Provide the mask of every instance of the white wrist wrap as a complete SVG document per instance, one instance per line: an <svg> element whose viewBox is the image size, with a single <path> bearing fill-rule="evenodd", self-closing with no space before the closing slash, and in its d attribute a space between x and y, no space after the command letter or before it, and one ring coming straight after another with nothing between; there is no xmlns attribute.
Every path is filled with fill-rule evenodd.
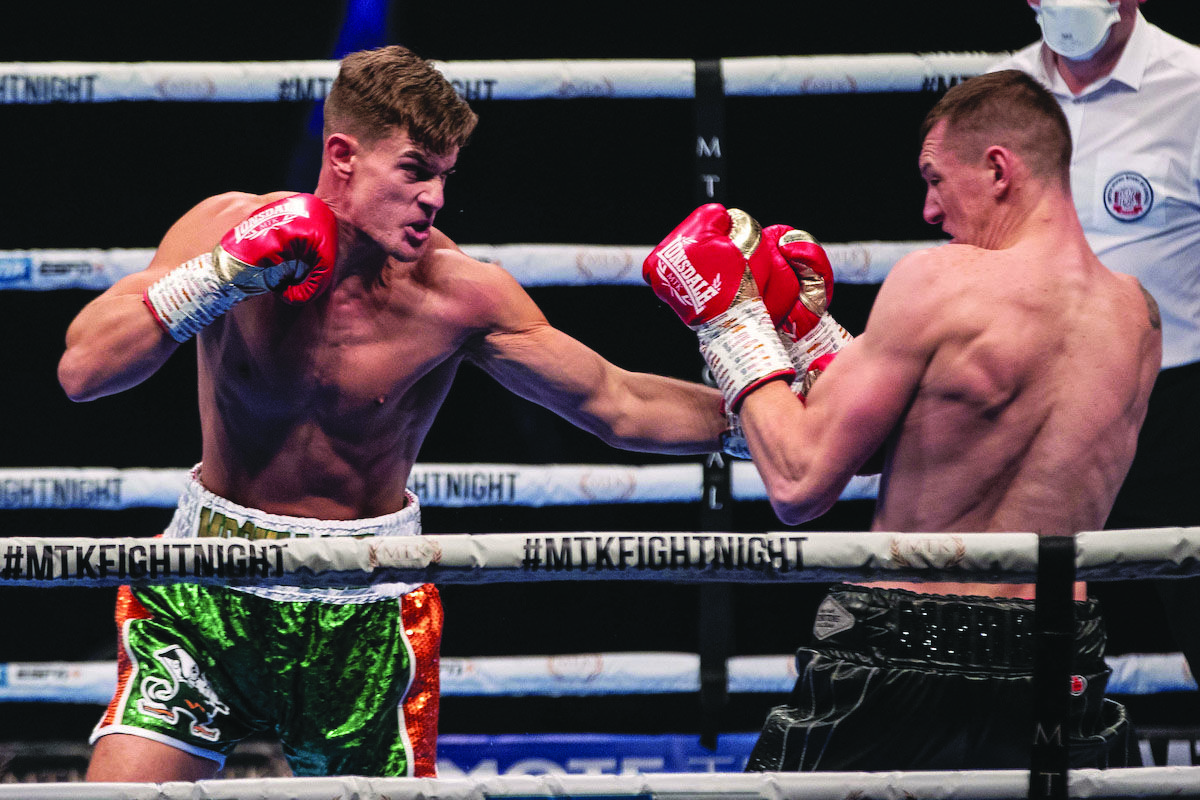
<svg viewBox="0 0 1200 800"><path fill-rule="evenodd" d="M811 362L827 353L840 351L853 337L826 312L819 319L818 323L808 332L796 340L781 334L780 338L787 349L791 362L799 374L803 374Z"/></svg>
<svg viewBox="0 0 1200 800"><path fill-rule="evenodd" d="M171 271L147 289L144 298L162 327L178 342L185 342L236 304L250 295L230 282L221 279L216 272L212 255L207 253L188 261Z"/></svg>
<svg viewBox="0 0 1200 800"><path fill-rule="evenodd" d="M746 391L764 380L777 376L789 378L796 373L788 354L778 336L761 297L736 304L718 316L696 328L701 351L717 385L723 393L728 410L737 410Z"/></svg>

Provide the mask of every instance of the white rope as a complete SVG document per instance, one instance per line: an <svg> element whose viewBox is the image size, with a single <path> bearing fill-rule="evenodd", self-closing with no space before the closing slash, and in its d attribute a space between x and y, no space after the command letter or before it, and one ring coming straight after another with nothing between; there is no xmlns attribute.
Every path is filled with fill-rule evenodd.
<svg viewBox="0 0 1200 800"><path fill-rule="evenodd" d="M432 534L417 536L286 538L116 538L108 539L11 537L0 539L0 586L114 586L132 582L186 582L239 585L286 584L312 586L350 586L382 581L457 583L523 582L561 580L630 580L731 583L890 580L1033 582L1036 578L1038 537L1031 533L987 533L789 532L749 533L608 531L469 534ZM1077 535L1077 575L1079 580L1124 580L1158 576L1181 577L1200 573L1200 527L1083 532Z"/></svg>
<svg viewBox="0 0 1200 800"><path fill-rule="evenodd" d="M0 538L0 586L114 586L132 582L186 582L239 585L286 584L312 586L354 586L380 581L459 583L523 582L561 580L628 580L743 583L889 580L1029 582L1036 580L1038 537L1031 533L767 532L763 533L671 532L605 532L430 534L419 536L273 538ZM1125 580L1150 577L1183 577L1200 574L1200 527L1082 532L1076 536L1076 573L1079 580Z"/></svg>
<svg viewBox="0 0 1200 800"><path fill-rule="evenodd" d="M428 507L544 506L660 502L690 503L702 500L703 472L699 463L638 466L614 465L530 465L475 463L456 464L432 463L415 465L407 484ZM0 468L0 509L71 509L116 510L138 507L174 507L187 482L190 469L74 467L50 468ZM733 462L731 472L731 497L740 501L765 500L767 495L760 475L750 462ZM856 476L842 494L842 500L875 499L880 476Z"/></svg>
<svg viewBox="0 0 1200 800"><path fill-rule="evenodd" d="M948 800L1022 800L1028 796L1029 771L1020 770L965 771L809 773L653 773L626 775L511 775L450 778L390 778L342 777L233 779L155 784L37 784L0 784L0 799L41 800L197 800L246 800L328 800L334 796L361 800L479 800L483 798L577 798L581 797L684 798L722 800L805 800L852 796L861 800L896 800L907 796ZM1145 767L1102 770L1072 770L1068 775L1068 791L1071 798L1130 797L1163 798L1200 797L1200 767Z"/></svg>
<svg viewBox="0 0 1200 800"><path fill-rule="evenodd" d="M330 60L262 62L12 62L0 63L0 104L94 103L118 101L195 102L287 102L323 100L336 74L338 63ZM721 59L727 96L753 96L909 92L939 89L980 73L1009 53L1002 52L751 57ZM468 99L507 100L595 98L628 99L677 99L694 97L695 62L681 59L563 60L450 61L437 64L461 95Z"/></svg>
<svg viewBox="0 0 1200 800"><path fill-rule="evenodd" d="M132 582L187 582L240 585L289 584L320 586L362 585L376 581L475 583L565 580L614 580L754 582L799 582L882 579L916 579L1029 581L1036 572L1037 536L1030 533L897 534L881 533L542 532L369 537L269 538L115 538L109 539L12 537L0 539L0 586L114 586ZM1162 558L1191 553L1176 542ZM1122 557L1117 543L1114 558Z"/></svg>
<svg viewBox="0 0 1200 800"><path fill-rule="evenodd" d="M463 250L476 259L501 265L525 286L644 285L641 275L642 262L651 249L649 245L530 244L463 244ZM120 278L146 268L153 255L153 248L107 249L37 249L0 251L0 289L21 290L106 289ZM894 242L868 241L825 245L839 284L879 284L897 261L909 252L942 244L945 240L918 240Z"/></svg>
<svg viewBox="0 0 1200 800"><path fill-rule="evenodd" d="M672 652L642 652L488 657L440 657L440 689L442 696L590 696L694 693L700 690L700 660L697 654ZM0 702L35 702L107 704L116 689L116 661L88 662L14 662L0 665ZM1195 692L1198 687L1181 653L1108 655L1105 660L1112 672L1105 691L1117 695L1147 695L1171 692ZM776 655L735 656L727 660L727 692L749 694L789 694L796 679L794 655Z"/></svg>

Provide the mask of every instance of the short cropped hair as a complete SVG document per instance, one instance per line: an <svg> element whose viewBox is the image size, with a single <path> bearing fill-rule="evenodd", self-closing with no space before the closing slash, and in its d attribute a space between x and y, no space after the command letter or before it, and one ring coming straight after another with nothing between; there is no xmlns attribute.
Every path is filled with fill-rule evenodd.
<svg viewBox="0 0 1200 800"><path fill-rule="evenodd" d="M324 137L336 132L351 134L369 146L397 129L402 129L417 144L437 154L445 154L466 144L478 121L477 116L433 63L418 56L403 46L394 45L355 52L344 57L324 104Z"/></svg>
<svg viewBox="0 0 1200 800"><path fill-rule="evenodd" d="M975 162L992 145L1004 146L1021 156L1035 174L1044 180L1056 180L1069 188L1072 145L1070 130L1066 118L1055 98L1033 78L1020 70L1003 70L976 76L951 88L928 113L920 129L920 140L922 144L930 130L941 120L947 121L945 146L964 162Z"/></svg>

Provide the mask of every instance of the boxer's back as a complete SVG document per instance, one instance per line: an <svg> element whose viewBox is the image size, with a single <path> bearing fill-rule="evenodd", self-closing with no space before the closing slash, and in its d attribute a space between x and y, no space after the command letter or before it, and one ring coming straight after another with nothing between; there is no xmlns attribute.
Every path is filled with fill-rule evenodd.
<svg viewBox="0 0 1200 800"><path fill-rule="evenodd" d="M930 288L939 294L941 313L929 334L936 340L925 374L897 435L874 526L878 530L921 531L1028 531L1055 535L1101 528L1129 465L1160 358L1157 313L1134 279L1109 272L1090 253L1055 247L1053 242L1033 241L1003 251L953 245L940 249L929 269L939 274Z"/></svg>

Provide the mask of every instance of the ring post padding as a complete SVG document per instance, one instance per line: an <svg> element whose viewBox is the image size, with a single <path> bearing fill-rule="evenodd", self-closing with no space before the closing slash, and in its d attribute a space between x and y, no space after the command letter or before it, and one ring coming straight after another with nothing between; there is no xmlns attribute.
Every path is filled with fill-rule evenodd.
<svg viewBox="0 0 1200 800"><path fill-rule="evenodd" d="M722 711L728 701L727 688L728 684L727 661L731 653L731 597L728 585L712 584L699 588L698 645L700 660L700 740L702 747L716 751ZM725 160L723 151L725 95L721 61L715 60L696 60L694 81L696 192L697 203L725 202ZM701 529L714 531L732 529L731 463L724 454L716 451L703 461L702 478ZM705 382L713 386L712 375L705 369L703 375Z"/></svg>
<svg viewBox="0 0 1200 800"><path fill-rule="evenodd" d="M1066 737L1069 709L1069 691L1074 633L1075 542L1073 536L1041 536L1038 542L1035 619L1035 646L1033 679L1035 727L1031 749L1030 800L1067 800L1069 755Z"/></svg>

